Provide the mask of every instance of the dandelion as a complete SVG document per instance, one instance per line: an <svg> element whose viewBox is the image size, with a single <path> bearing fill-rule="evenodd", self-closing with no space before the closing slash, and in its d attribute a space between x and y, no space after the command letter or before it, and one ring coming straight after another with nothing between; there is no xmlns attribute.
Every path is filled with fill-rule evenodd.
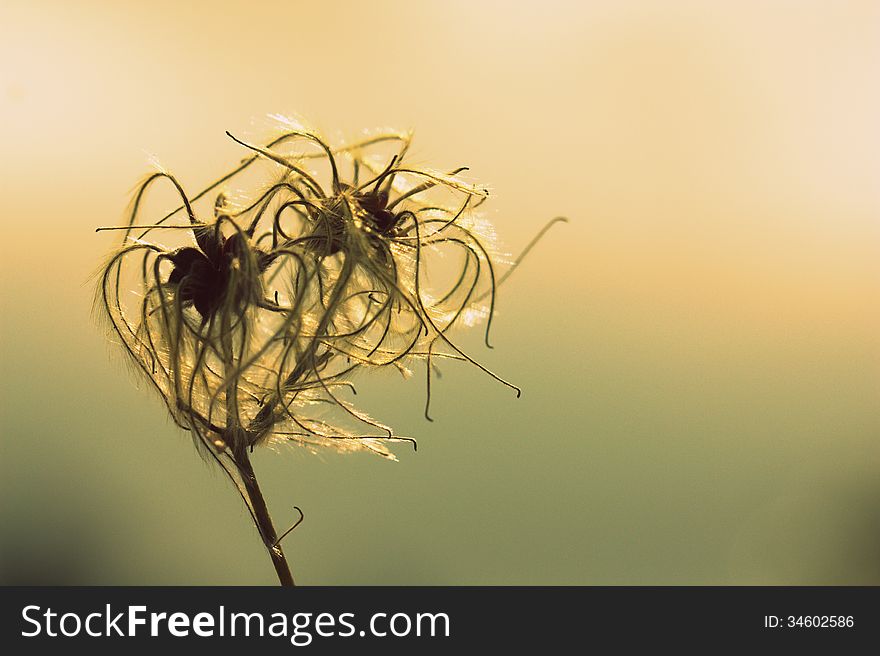
<svg viewBox="0 0 880 656"><path fill-rule="evenodd" d="M496 278L492 227L476 212L489 193L460 179L464 167L445 173L412 168L403 163L411 142L411 133L385 132L333 149L317 133L287 122L280 136L261 147L230 136L254 154L210 186L190 198L174 175L164 170L151 174L137 189L126 224L98 230L120 230L122 240L101 271L96 303L131 363L159 394L176 424L191 433L202 456L218 464L237 488L260 534L283 586L294 583L280 540L271 519L250 460L250 451L262 443L293 442L312 450L369 451L394 460L388 442L408 441L341 398L341 391L355 391L349 377L357 370L395 366L406 374L409 361L425 360L427 373L427 418L433 360L446 358L470 363L519 393L519 389L474 360L453 342L450 329L486 319L487 346L496 290L521 259L500 278ZM216 194L213 208L197 208L197 203L260 160L268 161L275 180L248 199L233 201L225 190ZM145 198L157 183L168 184L180 201L178 208L152 221L143 218ZM430 286L428 276L445 266L448 284ZM384 161L370 151L389 145L397 150Z"/></svg>

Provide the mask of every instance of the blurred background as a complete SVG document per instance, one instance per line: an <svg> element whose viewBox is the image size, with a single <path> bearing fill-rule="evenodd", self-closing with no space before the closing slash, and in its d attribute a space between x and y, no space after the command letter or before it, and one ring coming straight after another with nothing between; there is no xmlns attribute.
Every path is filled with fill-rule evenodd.
<svg viewBox="0 0 880 656"><path fill-rule="evenodd" d="M0 130L3 146L0 323L0 581L7 583L110 584L274 584L274 573L240 500L226 479L199 459L188 436L170 424L162 404L132 378L91 316L94 274L116 239L93 228L119 222L134 186L157 159L195 191L243 157L223 131L254 136L268 113L300 114L334 139L377 127L416 128L413 162L445 169L465 165L494 191L487 208L506 249L516 254L549 218L563 214L572 222L554 228L500 291L493 352L481 347L478 333L467 343L473 356L525 389L521 400L471 367L446 365L434 389L432 425L424 421L421 375L406 383L393 375L361 380L359 399L371 413L420 442L417 454L399 445L399 464L362 456L312 455L296 449L257 452L254 463L280 529L302 508L307 519L284 543L300 584L880 584L880 83L880 5L875 2L556 2L318 2L134 3L5 1L0 8Z"/></svg>

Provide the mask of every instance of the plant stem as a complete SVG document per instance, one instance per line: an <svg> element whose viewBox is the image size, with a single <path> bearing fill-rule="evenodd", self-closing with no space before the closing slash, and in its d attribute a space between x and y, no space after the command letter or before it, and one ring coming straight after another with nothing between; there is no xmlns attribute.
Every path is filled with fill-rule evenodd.
<svg viewBox="0 0 880 656"><path fill-rule="evenodd" d="M287 587L293 587L295 583L289 566L284 553L278 541L276 532L249 458L247 448L243 448L235 457L247 495L250 501L257 523L257 527L269 554L281 585Z"/></svg>
<svg viewBox="0 0 880 656"><path fill-rule="evenodd" d="M249 457L248 447L242 439L243 433L237 414L234 410L237 406L238 385L237 380L227 381L226 400L227 437L226 442L232 445L232 455L244 487L243 493L251 508L258 530L271 559L281 586L293 587L295 583L283 551L278 543L278 538ZM220 338L224 364L224 372L228 376L230 371L235 371L235 357L232 333L228 314L223 312L220 319Z"/></svg>

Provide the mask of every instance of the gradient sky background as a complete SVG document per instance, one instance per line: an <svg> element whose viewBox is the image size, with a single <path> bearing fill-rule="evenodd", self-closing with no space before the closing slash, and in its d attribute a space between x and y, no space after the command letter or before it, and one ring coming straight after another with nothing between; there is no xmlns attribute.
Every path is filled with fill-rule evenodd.
<svg viewBox="0 0 880 656"><path fill-rule="evenodd" d="M568 215L572 222L554 229L500 292L494 352L469 342L482 361L525 388L521 400L469 367L446 366L435 388L433 425L422 420L422 383L383 376L360 385L366 409L420 442L418 454L398 447L401 463L283 449L254 458L277 524L284 525L303 507L307 520L284 542L298 582L308 584L880 584L880 43L880 5L875 2L277 2L178 3L6 2L0 8L0 130L3 145L0 322L0 574L3 582L94 584L272 584L275 576L236 492L196 456L189 437L171 425L159 401L137 387L90 316L93 274L114 242L93 228L119 222L133 188L155 157L194 191L224 172L243 155L223 131L256 135L266 113L301 114L333 138L377 127L416 128L414 162L443 168L465 165L494 191L488 210L506 247L516 253L551 216Z"/></svg>

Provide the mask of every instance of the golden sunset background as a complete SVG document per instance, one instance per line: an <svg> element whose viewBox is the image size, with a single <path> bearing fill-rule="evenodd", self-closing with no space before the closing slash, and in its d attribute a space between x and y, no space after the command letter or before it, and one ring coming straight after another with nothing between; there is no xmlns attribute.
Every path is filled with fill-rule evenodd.
<svg viewBox="0 0 880 656"><path fill-rule="evenodd" d="M226 171L244 155L223 131L256 136L268 113L301 115L334 140L382 126L416 129L413 163L447 169L462 165L493 190L487 208L506 250L516 254L552 216L566 215L500 290L493 351L470 338L469 353L525 389L521 399L471 367L446 365L434 389L432 425L423 419L423 377L362 376L357 397L372 414L419 441L418 453L399 445L399 464L367 456L311 455L297 448L257 452L254 463L280 529L304 509L306 521L284 541L296 579L307 584L880 584L880 20L877 2L257 2L196 3L6 2L0 8L0 132L3 146L0 317L0 574L4 583L115 584L274 584L274 572L242 504L227 480L198 458L189 437L171 424L160 401L136 383L91 315L94 274L116 240L93 229L121 221L131 190L157 159L194 192Z"/></svg>

